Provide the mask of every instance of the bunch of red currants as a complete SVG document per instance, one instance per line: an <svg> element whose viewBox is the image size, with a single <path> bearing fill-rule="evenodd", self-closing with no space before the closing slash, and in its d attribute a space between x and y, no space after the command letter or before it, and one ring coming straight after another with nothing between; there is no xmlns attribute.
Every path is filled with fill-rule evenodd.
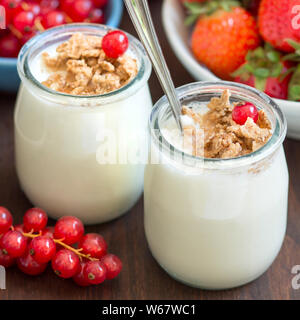
<svg viewBox="0 0 300 320"><path fill-rule="evenodd" d="M50 262L55 273L62 278L72 278L79 286L88 286L93 284L97 285L108 279L113 279L121 272L122 266L121 260L115 255L107 253L107 244L104 239L100 234L92 233L84 234L84 227L82 223L78 218L70 216L66 216L59 219L54 227L47 227L48 218L46 212L39 208L31 208L25 213L22 225L13 226L13 219L11 214L5 207L0 207L0 265L7 268L16 264L20 270L29 275L38 275L45 271L48 264Z"/></svg>
<svg viewBox="0 0 300 320"><path fill-rule="evenodd" d="M28 0L24 1L20 0L0 0L0 5L4 7L6 15L5 19L6 23L6 29L0 30L0 57L17 57L19 51L23 44L36 34L50 28L64 24L74 22L86 22L103 24L105 22L104 9L109 0Z"/></svg>

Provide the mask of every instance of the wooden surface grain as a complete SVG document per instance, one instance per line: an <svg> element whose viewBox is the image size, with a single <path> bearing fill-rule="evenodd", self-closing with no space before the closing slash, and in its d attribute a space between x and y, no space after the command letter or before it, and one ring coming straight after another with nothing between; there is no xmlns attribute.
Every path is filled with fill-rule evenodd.
<svg viewBox="0 0 300 320"><path fill-rule="evenodd" d="M207 291L191 288L177 282L168 276L158 265L152 257L148 249L144 234L143 223L143 200L141 199L133 209L122 217L112 222L87 228L88 232L99 232L105 237L112 251L122 258L124 265L124 269L121 275L115 280L106 282L102 285L88 288L82 288L78 287L68 280L62 280L55 276L50 267L43 275L36 277L26 276L15 268L7 270L7 289L0 291L0 299L135 299L300 299L300 291L292 288L291 281L294 276L291 272L292 267L300 263L300 142L287 139L284 143L290 175L289 205L287 235L279 255L269 270L257 280L243 287L225 291ZM16 222L21 222L24 213L31 205L19 187L14 164L13 115L15 96L0 93L0 204L12 210ZM149 0L159 36L176 86L180 86L193 80L177 60L167 42L161 23L161 0ZM158 81L153 72L150 83L154 103L162 94ZM126 12L122 21L121 28L131 33L135 34Z"/></svg>

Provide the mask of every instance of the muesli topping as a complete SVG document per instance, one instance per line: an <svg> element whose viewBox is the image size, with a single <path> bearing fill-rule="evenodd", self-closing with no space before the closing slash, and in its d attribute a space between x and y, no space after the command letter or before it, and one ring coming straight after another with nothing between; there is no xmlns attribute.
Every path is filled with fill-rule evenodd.
<svg viewBox="0 0 300 320"><path fill-rule="evenodd" d="M133 58L125 54L115 59L107 57L102 48L102 38L95 36L88 36L81 33L75 33L69 40L59 45L56 49L56 56L51 56L45 51L42 56L44 65L51 74L46 81L42 82L42 84L56 91L74 95L96 95L108 93L122 87L132 80L138 72L137 61Z"/></svg>
<svg viewBox="0 0 300 320"><path fill-rule="evenodd" d="M216 97L212 98L208 105L208 111L202 114L190 108L183 106L182 111L183 116L188 116L193 119L194 125L184 125L184 145L192 145L193 155L202 156L209 158L231 158L240 156L254 152L263 146L269 139L272 135L271 124L264 110L258 110L258 119L256 123L250 116L243 125L237 124L232 118L232 111L237 104L230 104L230 94L228 90L225 90L220 98Z"/></svg>

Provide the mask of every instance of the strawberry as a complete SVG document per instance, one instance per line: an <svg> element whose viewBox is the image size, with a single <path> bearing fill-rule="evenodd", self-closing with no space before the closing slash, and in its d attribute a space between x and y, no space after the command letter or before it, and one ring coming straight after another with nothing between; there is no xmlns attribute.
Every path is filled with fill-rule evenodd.
<svg viewBox="0 0 300 320"><path fill-rule="evenodd" d="M288 87L292 72L294 70L293 65L290 61L285 61L281 53L275 50L267 43L264 48L260 47L248 53L244 64L233 73L234 79L237 82L243 83L256 88L275 98L284 99L288 99Z"/></svg>
<svg viewBox="0 0 300 320"><path fill-rule="evenodd" d="M283 51L288 52L293 52L294 49L289 44L286 40L291 39L297 42L300 42L300 26L299 22L300 18L300 4L299 0L262 0L260 4L258 18L259 31L264 40L272 44L276 48Z"/></svg>
<svg viewBox="0 0 300 320"><path fill-rule="evenodd" d="M247 11L239 6L239 2L230 0L213 0L203 4L186 4L191 14L186 23L190 23L198 19L192 34L191 43L192 50L196 58L218 76L224 79L231 79L231 73L235 70L245 61L245 57L248 51L257 47L260 42L255 20Z"/></svg>

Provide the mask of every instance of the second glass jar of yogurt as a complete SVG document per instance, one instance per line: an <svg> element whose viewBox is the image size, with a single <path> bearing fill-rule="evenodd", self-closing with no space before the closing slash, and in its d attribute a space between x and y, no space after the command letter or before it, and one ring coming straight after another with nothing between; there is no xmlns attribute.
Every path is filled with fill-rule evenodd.
<svg viewBox="0 0 300 320"><path fill-rule="evenodd" d="M145 172L144 198L145 202L145 228L146 236L151 252L160 265L174 278L189 285L209 289L222 289L240 286L257 278L272 264L280 249L285 235L287 214L288 182L288 172L282 143L286 134L286 122L281 111L270 98L254 89L243 85L226 82L210 83L189 84L178 89L178 95L184 105L195 108L209 102L212 97L219 96L226 89L231 91L230 102L250 102L265 112L272 126L272 135L265 145L251 153L236 157L220 159L195 156L179 148L173 139L177 134L166 137L165 130L172 115L165 97L158 101L151 114L150 125L152 145L151 156Z"/></svg>
<svg viewBox="0 0 300 320"><path fill-rule="evenodd" d="M51 56L59 44L67 41L75 32L87 36L103 37L109 30L106 26L89 24L71 24L48 30L29 41L21 50L18 62L18 71L22 81L16 104L14 120L15 124L15 144L17 173L23 190L33 204L46 210L52 218L58 218L64 215L72 215L78 217L88 224L104 222L116 218L130 209L139 198L143 190L144 162L127 159L129 152L133 159L137 152L146 157L148 151L145 147L145 140L147 129L147 121L152 105L148 82L151 71L151 65L140 42L128 34L129 47L126 53L137 61L137 73L133 79L119 89L99 95L84 96L55 91L41 84L45 79L45 71L41 66L41 54L47 51Z"/></svg>

